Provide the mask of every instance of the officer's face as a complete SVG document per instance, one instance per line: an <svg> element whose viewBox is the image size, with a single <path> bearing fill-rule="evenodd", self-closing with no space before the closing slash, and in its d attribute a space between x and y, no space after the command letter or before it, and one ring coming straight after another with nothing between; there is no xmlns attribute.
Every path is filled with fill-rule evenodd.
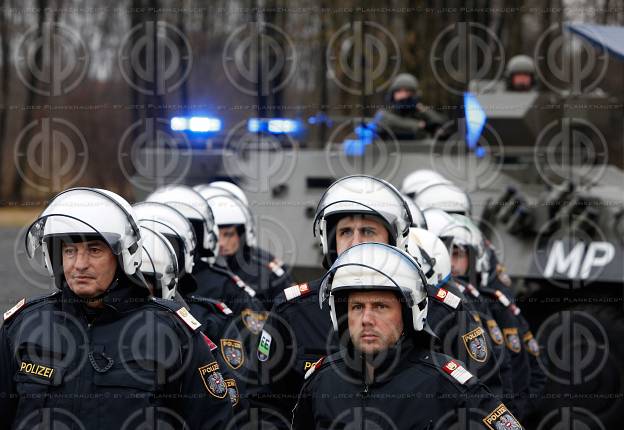
<svg viewBox="0 0 624 430"><path fill-rule="evenodd" d="M468 254L465 249L457 246L453 246L452 256L451 261L451 271L453 276L465 276L468 270L469 262Z"/></svg>
<svg viewBox="0 0 624 430"><path fill-rule="evenodd" d="M94 297L106 291L114 279L117 267L117 259L106 243L100 240L75 243L63 243L62 248L63 271L69 287L74 293L80 297L87 298Z"/></svg>
<svg viewBox="0 0 624 430"><path fill-rule="evenodd" d="M387 291L352 292L348 298L348 323L351 339L356 348L365 353L370 354L383 351L396 344L403 330L402 311L401 304L394 293Z"/></svg>
<svg viewBox="0 0 624 430"><path fill-rule="evenodd" d="M336 226L336 248L338 255L350 247L357 244L367 242L373 242L388 243L389 239L388 232L382 223L373 217L364 217L359 215L340 218Z"/></svg>
<svg viewBox="0 0 624 430"><path fill-rule="evenodd" d="M239 248L240 244L240 237L237 230L236 226L230 226L228 227L219 227L219 251L220 255L229 256L235 254Z"/></svg>
<svg viewBox="0 0 624 430"><path fill-rule="evenodd" d="M531 74L525 73L517 73L512 76L512 86L515 90L526 91L530 89L532 85L532 78Z"/></svg>
<svg viewBox="0 0 624 430"><path fill-rule="evenodd" d="M396 90L393 94L393 98L395 102L398 102L409 98L414 96L414 92L410 90L401 88L401 89Z"/></svg>

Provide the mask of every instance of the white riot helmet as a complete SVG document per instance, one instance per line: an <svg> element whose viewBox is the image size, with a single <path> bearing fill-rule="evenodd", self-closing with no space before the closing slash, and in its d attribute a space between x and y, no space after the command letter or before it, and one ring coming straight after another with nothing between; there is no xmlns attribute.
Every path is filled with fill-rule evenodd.
<svg viewBox="0 0 624 430"><path fill-rule="evenodd" d="M214 181L210 183L209 182L209 186L225 190L240 200L247 206L249 206L249 203L247 197L242 189L237 185L231 182L223 181Z"/></svg>
<svg viewBox="0 0 624 430"><path fill-rule="evenodd" d="M191 274L194 266L194 257L197 244L194 230L189 220L180 212L176 209L163 203L153 202L144 202L133 205L140 225L145 226L164 235L172 245L177 256L179 275L186 273Z"/></svg>
<svg viewBox="0 0 624 430"><path fill-rule="evenodd" d="M419 169L406 176L402 183L401 192L409 197L413 198L423 189L431 185L444 183L449 185L453 183L440 174L432 170L426 169Z"/></svg>
<svg viewBox="0 0 624 430"><path fill-rule="evenodd" d="M445 244L432 232L419 228L410 228L408 247L408 253L414 257L420 264L422 270L430 285L438 287L442 286L450 279L451 273L451 261L449 253Z"/></svg>
<svg viewBox="0 0 624 430"><path fill-rule="evenodd" d="M371 215L381 219L389 233L390 243L405 250L409 228L412 222L407 204L396 188L382 179L366 175L351 175L339 179L328 188L319 201L313 226L314 235L319 238L324 257L323 264L327 269L337 257L336 251L335 228L339 218L348 215Z"/></svg>
<svg viewBox="0 0 624 430"><path fill-rule="evenodd" d="M449 213L456 213L470 216L472 212L472 205L468 194L453 184L434 184L422 189L416 196L414 200L417 206L423 210L430 208L436 208L441 209Z"/></svg>
<svg viewBox="0 0 624 430"><path fill-rule="evenodd" d="M383 290L395 292L401 298L404 311L402 320L409 322L414 331L420 331L425 329L428 305L426 286L426 280L417 262L407 253L390 245L373 242L356 244L344 251L337 259L323 278L319 293L319 298L321 309L324 301L328 298L333 329L337 332L343 331L339 326L339 319L346 310L346 304L344 300L336 300L336 295L352 291L370 290L368 291Z"/></svg>
<svg viewBox="0 0 624 430"><path fill-rule="evenodd" d="M426 219L424 217L423 213L413 201L413 200L403 193L402 196L408 208L412 222L409 227L416 227L424 229L427 229Z"/></svg>
<svg viewBox="0 0 624 430"><path fill-rule="evenodd" d="M160 233L144 225L140 225L143 242L143 247L141 271L146 279L152 283L155 295L157 294L164 299L173 299L175 295L178 278L178 272L177 257L173 247L167 238Z"/></svg>
<svg viewBox="0 0 624 430"><path fill-rule="evenodd" d="M198 244L199 244L207 257L214 257L218 256L218 231L211 208L203 197L196 191L189 187L181 185L172 185L158 189L148 196L145 201L150 202L160 202L171 206L177 209L190 221L193 226Z"/></svg>
<svg viewBox="0 0 624 430"><path fill-rule="evenodd" d="M61 241L79 242L96 239L105 241L117 258L122 271L128 276L134 276L141 262L141 236L132 207L121 197L109 191L95 188L72 188L57 194L35 222L28 228L26 236L26 249L29 257L46 267L50 275L55 277L56 284L60 287L62 268L60 249Z"/></svg>
<svg viewBox="0 0 624 430"><path fill-rule="evenodd" d="M245 244L254 248L257 244L255 233L255 227L252 214L246 204L226 190L220 188L209 186L196 186L195 188L198 192L205 200L213 211L215 222L217 226L225 226L234 225L243 227L245 234Z"/></svg>
<svg viewBox="0 0 624 430"><path fill-rule="evenodd" d="M471 267L477 275L482 273L488 268L487 255L485 251L483 237L480 231L468 217L462 215L450 214L438 209L426 209L424 214L429 226L429 230L438 236L445 244L450 253L452 253L452 247L457 246L470 251Z"/></svg>

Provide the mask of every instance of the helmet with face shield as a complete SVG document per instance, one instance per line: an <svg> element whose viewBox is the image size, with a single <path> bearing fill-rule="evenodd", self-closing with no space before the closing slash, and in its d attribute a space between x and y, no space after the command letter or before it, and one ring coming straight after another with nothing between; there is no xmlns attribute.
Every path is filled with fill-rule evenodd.
<svg viewBox="0 0 624 430"><path fill-rule="evenodd" d="M473 284L478 285L480 281L479 278L483 273L487 271L487 256L484 245L483 237L477 226L466 216L454 214L449 214L439 209L426 209L424 214L429 226L429 230L437 235L445 244L450 254L460 251L468 253L468 273L459 277L467 276Z"/></svg>
<svg viewBox="0 0 624 430"><path fill-rule="evenodd" d="M356 244L344 251L336 260L322 280L319 295L321 309L325 300L329 301L331 320L335 331L343 333L346 328L343 323L347 310L344 294L353 291L377 291L382 290L394 292L403 305L403 313L404 329L410 328L417 332L425 329L428 305L426 287L426 279L417 262L407 253L393 246L374 242Z"/></svg>
<svg viewBox="0 0 624 430"><path fill-rule="evenodd" d="M194 187L205 200L211 208L215 218L215 222L217 226L237 226L241 235L244 233L244 244L253 247L257 245L255 233L255 227L253 217L249 209L245 203L228 191L222 188L202 185Z"/></svg>
<svg viewBox="0 0 624 430"><path fill-rule="evenodd" d="M413 199L417 195L425 188L431 185L438 184L452 184L452 182L440 174L432 170L426 169L419 169L406 176L402 183L401 192Z"/></svg>
<svg viewBox="0 0 624 430"><path fill-rule="evenodd" d="M226 191L243 202L247 207L249 204L247 197L242 189L237 185L231 182L223 181L215 181L208 184L208 186L221 189Z"/></svg>
<svg viewBox="0 0 624 430"><path fill-rule="evenodd" d="M117 257L120 271L130 278L137 277L140 285L144 285L137 269L141 262L141 237L134 212L128 202L116 194L106 190L80 187L66 190L56 195L36 221L31 224L26 233L26 248L28 256L47 268L49 274L55 278L56 286L61 287L64 278L61 251L62 243L84 242L94 240L103 240Z"/></svg>
<svg viewBox="0 0 624 430"><path fill-rule="evenodd" d="M405 249L409 228L412 223L410 212L406 202L396 188L384 180L366 175L350 175L342 178L333 183L326 191L318 203L313 228L314 235L319 238L320 243L324 257L323 262L324 267L328 268L334 262L337 257L335 232L338 221L345 216L359 215L372 216L380 220L388 232L390 244Z"/></svg>
<svg viewBox="0 0 624 430"><path fill-rule="evenodd" d="M418 261L422 270L430 285L440 287L447 283L451 275L451 261L449 253L446 246L436 235L429 231L419 228L410 228L408 247L408 253Z"/></svg>
<svg viewBox="0 0 624 430"><path fill-rule="evenodd" d="M472 205L468 194L453 184L438 183L423 188L416 196L414 200L418 207L424 210L431 208L441 209L449 213L454 213L471 216L472 210Z"/></svg>
<svg viewBox="0 0 624 430"><path fill-rule="evenodd" d="M157 202L166 204L175 208L183 214L192 224L196 237L198 245L197 256L214 257L218 256L218 231L211 208L203 197L196 191L189 187L181 185L171 185L158 189L148 196L145 201L150 202Z"/></svg>
<svg viewBox="0 0 624 430"><path fill-rule="evenodd" d="M194 255L197 243L193 227L187 218L180 212L176 209L166 204L155 202L141 202L133 206L135 210L139 224L149 228L162 234L171 244L177 257L177 263L180 277L186 273L191 274L194 264Z"/></svg>
<svg viewBox="0 0 624 430"><path fill-rule="evenodd" d="M163 235L157 231L150 228L145 225L140 225L143 242L142 243L143 248L141 270L146 280L154 288L153 295L166 299L174 299L178 277L178 270L177 257L173 247L168 239Z"/></svg>
<svg viewBox="0 0 624 430"><path fill-rule="evenodd" d="M412 220L410 227L415 227L425 229L427 229L426 221L422 212L419 207L415 204L411 198L404 194L401 194L408 208L409 213Z"/></svg>

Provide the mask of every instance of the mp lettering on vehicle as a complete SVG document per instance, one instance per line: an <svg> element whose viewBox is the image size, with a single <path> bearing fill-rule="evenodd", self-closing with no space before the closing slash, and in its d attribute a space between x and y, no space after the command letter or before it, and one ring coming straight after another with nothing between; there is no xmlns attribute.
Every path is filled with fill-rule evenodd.
<svg viewBox="0 0 624 430"><path fill-rule="evenodd" d="M554 242L548 254L543 273L545 277L549 278L556 277L563 277L571 279L588 279L591 275L595 275L595 271L600 268L604 269L613 261L616 254L615 246L611 242L597 241L588 243L582 242L577 242L571 247L564 241L559 240Z"/></svg>

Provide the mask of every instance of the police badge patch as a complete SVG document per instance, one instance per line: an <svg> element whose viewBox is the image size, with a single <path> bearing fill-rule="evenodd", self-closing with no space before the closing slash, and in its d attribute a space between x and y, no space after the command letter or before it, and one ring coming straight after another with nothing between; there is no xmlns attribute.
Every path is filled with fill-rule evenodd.
<svg viewBox="0 0 624 430"><path fill-rule="evenodd" d="M498 325L495 320L487 320L487 324L489 333L494 343L498 345L502 345L504 341L503 335Z"/></svg>
<svg viewBox="0 0 624 430"><path fill-rule="evenodd" d="M203 382L208 392L215 397L222 399L228 394L225 382L219 370L219 366L217 362L213 362L204 366L203 366L198 369Z"/></svg>
<svg viewBox="0 0 624 430"><path fill-rule="evenodd" d="M539 344L538 343L534 337L531 331L529 331L523 336L523 340L525 344L526 349L533 355L536 357L539 356L540 352Z"/></svg>
<svg viewBox="0 0 624 430"><path fill-rule="evenodd" d="M523 430L523 427L505 406L502 402L500 405L483 419L483 423L491 430Z"/></svg>
<svg viewBox="0 0 624 430"><path fill-rule="evenodd" d="M241 367L244 361L244 355L242 343L236 340L224 338L220 340L221 348L221 352L224 359L229 366L233 369L237 369Z"/></svg>
<svg viewBox="0 0 624 430"><path fill-rule="evenodd" d="M233 407L237 405L239 402L240 397L237 385L235 380L233 379L226 379L225 382L229 397L231 401Z"/></svg>
<svg viewBox="0 0 624 430"><path fill-rule="evenodd" d="M503 333L505 341L507 348L513 352L518 353L521 351L521 346L520 339L518 333L518 328L507 328L503 329Z"/></svg>
<svg viewBox="0 0 624 430"><path fill-rule="evenodd" d="M242 320L245 325L254 335L258 335L261 331L263 327L264 323L267 318L266 312L255 312L249 309L244 309L241 313Z"/></svg>
<svg viewBox="0 0 624 430"><path fill-rule="evenodd" d="M461 336L467 351L470 357L474 360L478 362L485 362L488 357L488 351L487 346L484 335L484 331L482 327L478 327L473 330Z"/></svg>

